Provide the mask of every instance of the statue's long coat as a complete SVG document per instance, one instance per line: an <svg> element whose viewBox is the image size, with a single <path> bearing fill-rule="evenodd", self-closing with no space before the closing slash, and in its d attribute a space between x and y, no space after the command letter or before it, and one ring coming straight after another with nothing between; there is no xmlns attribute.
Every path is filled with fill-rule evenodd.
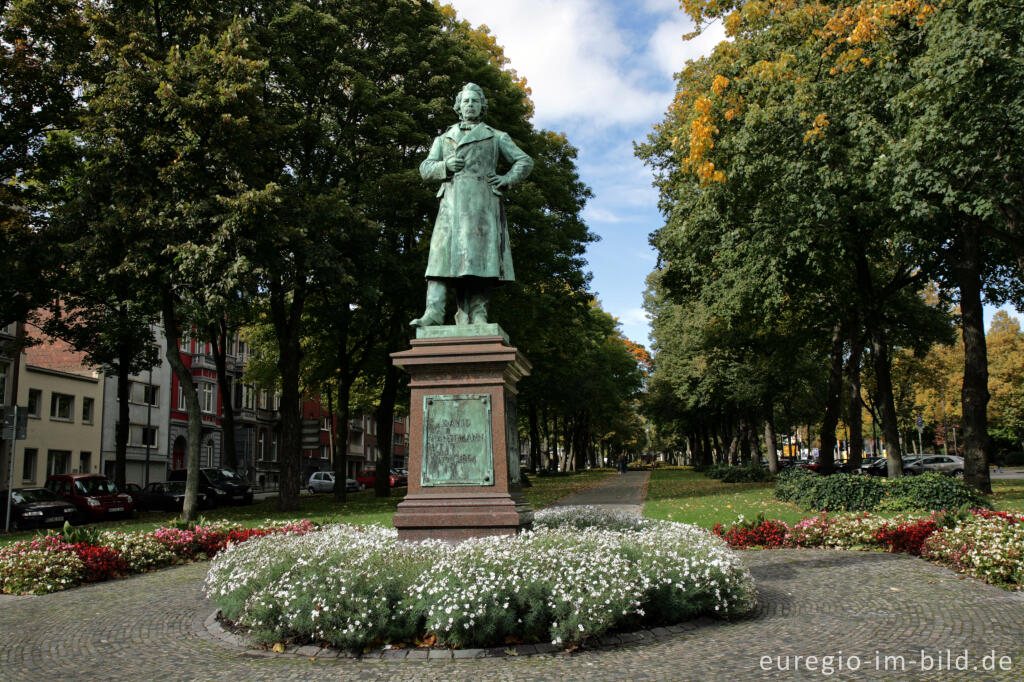
<svg viewBox="0 0 1024 682"><path fill-rule="evenodd" d="M470 276L508 281L515 281L505 215L500 192L487 182L488 175L495 173L499 157L513 165L507 174L511 185L528 176L534 161L515 145L508 134L480 123L470 130L461 132L458 123L435 139L428 156L420 165L420 173L424 180L435 180L443 182L437 195L441 201L431 240L426 278L452 278ZM463 171L453 173L447 170L445 161L456 154L466 161Z"/></svg>

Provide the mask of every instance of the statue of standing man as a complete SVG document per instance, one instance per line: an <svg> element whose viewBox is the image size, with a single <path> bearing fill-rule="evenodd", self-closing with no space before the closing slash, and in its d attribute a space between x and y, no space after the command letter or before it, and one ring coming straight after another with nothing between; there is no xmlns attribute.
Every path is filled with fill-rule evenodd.
<svg viewBox="0 0 1024 682"><path fill-rule="evenodd" d="M487 110L487 102L481 87L468 82L456 98L454 108L461 120L434 140L429 155L421 164L419 170L424 180L442 182L438 195L440 204L431 240L426 274L427 288L425 313L410 323L417 328L444 324L448 294L453 291L457 307L455 322L458 326L486 323L491 291L496 284L515 281L501 190L523 180L532 171L533 161L513 143L509 135L481 122ZM496 174L499 157L512 165L505 174Z"/></svg>

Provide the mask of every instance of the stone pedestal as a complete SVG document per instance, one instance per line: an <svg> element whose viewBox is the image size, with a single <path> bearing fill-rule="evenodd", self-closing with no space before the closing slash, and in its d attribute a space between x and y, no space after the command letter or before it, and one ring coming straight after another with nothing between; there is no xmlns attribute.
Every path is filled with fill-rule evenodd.
<svg viewBox="0 0 1024 682"><path fill-rule="evenodd" d="M439 538L454 541L477 536L513 534L532 525L533 513L521 493L518 436L516 422L516 383L530 371L530 364L495 323L468 327L443 326L420 329L410 350L392 354L393 362L411 374L411 392L408 494L399 505L393 521L401 539L412 540Z"/></svg>

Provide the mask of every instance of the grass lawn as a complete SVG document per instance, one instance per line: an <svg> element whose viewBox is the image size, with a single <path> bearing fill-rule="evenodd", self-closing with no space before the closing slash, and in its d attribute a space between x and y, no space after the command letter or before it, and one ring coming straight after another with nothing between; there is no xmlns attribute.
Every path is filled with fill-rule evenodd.
<svg viewBox="0 0 1024 682"><path fill-rule="evenodd" d="M396 488L390 498L376 498L372 490L349 494L346 504L336 504L331 494L304 495L299 498L299 509L291 512L278 512L276 496L247 506L225 507L203 511L202 516L208 521L228 521L248 527L257 526L269 521L275 522L306 519L319 523L377 524L390 526L393 514L406 493L406 488ZM535 509L550 503L564 496L595 485L615 471L589 471L554 477L529 477L533 487L525 489L523 493ZM151 531L170 522L178 514L167 512L144 512L136 514L135 518L92 524L94 528L129 531ZM19 540L31 539L38 531L25 531L8 535L0 534L0 546Z"/></svg>
<svg viewBox="0 0 1024 682"><path fill-rule="evenodd" d="M654 470L651 475L644 512L645 517L695 524L709 529L719 522L726 526L736 521L741 514L748 520L763 512L766 517L793 523L810 514L795 505L776 500L773 496L774 483L724 483L691 470Z"/></svg>
<svg viewBox="0 0 1024 682"><path fill-rule="evenodd" d="M996 509L1002 511L1008 511L1018 513L1024 513L1024 479L992 479L993 494L991 499Z"/></svg>
<svg viewBox="0 0 1024 682"><path fill-rule="evenodd" d="M717 522L728 525L736 521L741 514L748 520L763 512L766 518L793 523L814 514L791 503L785 503L773 498L774 483L724 483L690 470L654 470L651 476L644 514L648 517L696 524L709 529ZM993 493L991 500L997 510L1024 513L1024 479L996 479L992 481Z"/></svg>

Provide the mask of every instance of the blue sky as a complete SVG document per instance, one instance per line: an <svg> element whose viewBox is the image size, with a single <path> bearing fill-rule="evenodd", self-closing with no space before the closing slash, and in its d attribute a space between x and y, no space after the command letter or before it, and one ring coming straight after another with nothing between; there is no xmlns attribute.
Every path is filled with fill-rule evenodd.
<svg viewBox="0 0 1024 682"><path fill-rule="evenodd" d="M682 35L692 30L692 25L679 8L678 0L445 0L474 26L488 25L515 70L528 81L535 107L535 126L564 133L579 150L578 164L582 179L596 194L585 209L584 219L601 240L587 250L588 266L593 275L592 288L606 310L618 318L626 337L649 346L649 326L642 307L645 279L655 264L655 255L648 243L648 234L662 224L650 171L633 156L633 142L643 140L662 117L673 96L673 76L688 60L709 52L723 36L720 26L713 26L696 39L684 43ZM995 309L986 307L986 323Z"/></svg>

